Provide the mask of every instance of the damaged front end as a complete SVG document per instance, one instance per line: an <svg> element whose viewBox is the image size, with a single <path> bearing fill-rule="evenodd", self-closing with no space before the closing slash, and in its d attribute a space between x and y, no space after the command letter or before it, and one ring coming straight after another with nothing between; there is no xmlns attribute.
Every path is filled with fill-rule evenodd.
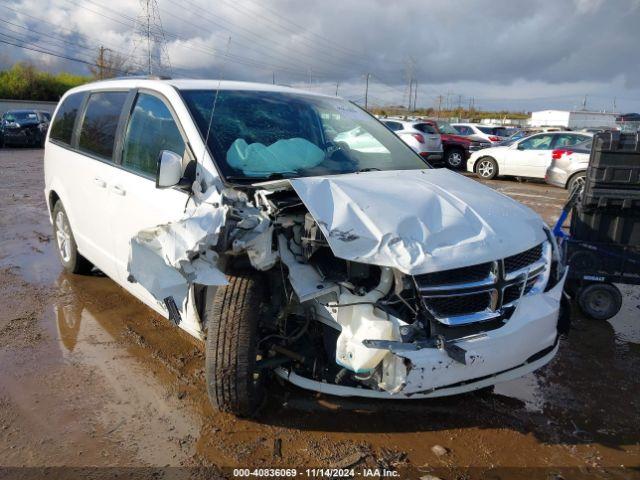
<svg viewBox="0 0 640 480"><path fill-rule="evenodd" d="M182 310L188 307L189 291L194 285L223 286L228 264L242 262L262 275L270 291L267 312L259 328L257 369L269 370L303 388L339 395L390 398L415 398L461 393L520 376L548 363L557 349L557 319L565 270L552 236L545 231L541 221L526 208L500 205L507 200L497 194L489 195L473 182L446 171L393 171L276 181L201 195L194 210L182 221L142 232L133 240L129 268L132 277L166 305L170 297ZM486 203L471 207L476 199ZM446 193L439 185L448 184Z"/></svg>

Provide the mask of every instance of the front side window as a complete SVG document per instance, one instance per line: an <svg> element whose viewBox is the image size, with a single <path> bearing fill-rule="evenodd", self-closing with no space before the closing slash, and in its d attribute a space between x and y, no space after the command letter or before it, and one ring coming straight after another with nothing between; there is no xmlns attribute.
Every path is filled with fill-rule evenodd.
<svg viewBox="0 0 640 480"><path fill-rule="evenodd" d="M76 93L70 95L64 99L57 112L51 127L50 138L68 145L70 144L74 126L78 111L82 103L84 97L84 93Z"/></svg>
<svg viewBox="0 0 640 480"><path fill-rule="evenodd" d="M427 164L384 125L353 104L341 99L283 92L220 90L217 97L214 90L182 90L182 95L203 138L208 138L207 145L223 175L229 180L255 180L349 173L367 170L400 170L429 168Z"/></svg>
<svg viewBox="0 0 640 480"><path fill-rule="evenodd" d="M553 139L553 135L537 135L524 140L518 145L518 149L523 150L550 150L552 143Z"/></svg>
<svg viewBox="0 0 640 480"><path fill-rule="evenodd" d="M122 158L122 166L148 177L155 178L159 154L163 150L168 150L184 157L186 146L181 134L168 108L161 99L152 95L142 93L138 96L127 127Z"/></svg>
<svg viewBox="0 0 640 480"><path fill-rule="evenodd" d="M80 150L90 153L107 160L111 160L112 158L116 134L118 123L128 92L99 92L91 95L88 101L86 111L80 133L79 146Z"/></svg>

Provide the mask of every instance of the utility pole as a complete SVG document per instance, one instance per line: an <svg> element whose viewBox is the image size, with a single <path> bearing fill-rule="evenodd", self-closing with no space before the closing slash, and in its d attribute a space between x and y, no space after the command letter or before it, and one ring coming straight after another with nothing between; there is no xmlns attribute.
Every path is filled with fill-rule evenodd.
<svg viewBox="0 0 640 480"><path fill-rule="evenodd" d="M459 94L458 97L458 110L461 110L462 106L462 95Z"/></svg>
<svg viewBox="0 0 640 480"><path fill-rule="evenodd" d="M413 102L413 78L410 78L409 81L409 106L407 110L410 112L412 110L411 105L412 100Z"/></svg>
<svg viewBox="0 0 640 480"><path fill-rule="evenodd" d="M276 71L272 72L272 84L275 85L276 83L276 79L275 72Z"/></svg>
<svg viewBox="0 0 640 480"><path fill-rule="evenodd" d="M414 97L413 106L414 112L417 108L417 97L418 83L416 79L415 83L414 92Z"/></svg>
<svg viewBox="0 0 640 480"><path fill-rule="evenodd" d="M98 77L101 81L104 77L104 68L105 64L104 57L105 47L101 45L99 49L98 66Z"/></svg>
<svg viewBox="0 0 640 480"><path fill-rule="evenodd" d="M582 110L586 110L587 102L587 95L585 95L583 99L582 106Z"/></svg>
<svg viewBox="0 0 640 480"><path fill-rule="evenodd" d="M443 96L442 95L438 95L438 103L437 114L437 118L440 118L440 116L442 105Z"/></svg>
<svg viewBox="0 0 640 480"><path fill-rule="evenodd" d="M616 103L617 97L614 97L613 102L613 113L616 113L617 108Z"/></svg>
<svg viewBox="0 0 640 480"><path fill-rule="evenodd" d="M338 96L339 82L338 80L336 83L335 97L336 96Z"/></svg>
<svg viewBox="0 0 640 480"><path fill-rule="evenodd" d="M366 76L365 96L365 103L364 107L366 111L368 107L368 95L369 83L370 73L367 73Z"/></svg>

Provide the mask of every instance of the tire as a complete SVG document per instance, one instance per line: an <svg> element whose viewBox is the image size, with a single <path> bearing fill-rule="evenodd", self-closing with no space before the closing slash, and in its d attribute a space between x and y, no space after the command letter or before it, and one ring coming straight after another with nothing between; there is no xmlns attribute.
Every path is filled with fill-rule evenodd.
<svg viewBox="0 0 640 480"><path fill-rule="evenodd" d="M67 215L60 201L57 201L54 206L52 214L53 222L54 238L60 260L65 270L75 274L85 274L90 272L93 266L88 260L79 253Z"/></svg>
<svg viewBox="0 0 640 480"><path fill-rule="evenodd" d="M206 374L208 395L213 407L219 410L245 417L254 415L265 399L264 377L256 370L258 328L265 297L263 286L259 276L251 272L242 272L228 276L229 285L215 289L215 294L208 294L204 310L204 320L208 329L206 343Z"/></svg>
<svg viewBox="0 0 640 480"><path fill-rule="evenodd" d="M476 173L478 177L488 180L495 178L498 174L498 165L495 159L491 157L481 157L477 162L475 168Z"/></svg>
<svg viewBox="0 0 640 480"><path fill-rule="evenodd" d="M458 169L462 167L465 161L464 156L464 151L459 149L452 149L447 151L445 158L445 162L447 167L451 169Z"/></svg>
<svg viewBox="0 0 640 480"><path fill-rule="evenodd" d="M614 285L607 283L593 283L581 289L578 293L578 305L585 315L595 320L607 320L617 314L621 307L622 303L622 297L620 291Z"/></svg>
<svg viewBox="0 0 640 480"><path fill-rule="evenodd" d="M569 192L573 192L576 187L580 186L584 186L586 179L586 173L584 172L580 172L575 174L571 177L567 183L567 189Z"/></svg>

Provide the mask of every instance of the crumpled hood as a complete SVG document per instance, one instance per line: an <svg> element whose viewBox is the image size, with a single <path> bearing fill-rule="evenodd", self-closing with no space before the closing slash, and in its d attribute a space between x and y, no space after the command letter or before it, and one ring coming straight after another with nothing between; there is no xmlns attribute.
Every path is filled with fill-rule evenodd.
<svg viewBox="0 0 640 480"><path fill-rule="evenodd" d="M393 267L407 274L414 275L472 265L516 254L537 245L546 239L541 218L531 210L506 196L463 176L445 169L386 171L331 176L291 179L290 183L320 227L335 255L343 259L382 266Z"/></svg>

